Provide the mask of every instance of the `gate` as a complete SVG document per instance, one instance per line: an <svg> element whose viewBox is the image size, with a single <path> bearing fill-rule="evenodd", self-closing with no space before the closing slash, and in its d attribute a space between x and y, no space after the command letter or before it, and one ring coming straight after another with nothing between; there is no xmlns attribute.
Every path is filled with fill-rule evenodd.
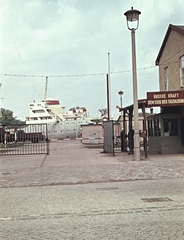
<svg viewBox="0 0 184 240"><path fill-rule="evenodd" d="M114 156L114 126L113 121L105 121L103 122L104 130L104 152L107 153L112 153Z"/></svg>
<svg viewBox="0 0 184 240"><path fill-rule="evenodd" d="M11 127L13 126L6 126L0 127L0 155L21 155L42 154L49 154L49 145L47 129L47 124L30 124L32 125L17 126Z"/></svg>

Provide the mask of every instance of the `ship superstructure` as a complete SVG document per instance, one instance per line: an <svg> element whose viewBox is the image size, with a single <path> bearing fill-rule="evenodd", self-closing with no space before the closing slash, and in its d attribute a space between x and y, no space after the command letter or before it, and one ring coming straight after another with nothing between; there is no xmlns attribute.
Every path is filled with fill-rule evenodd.
<svg viewBox="0 0 184 240"><path fill-rule="evenodd" d="M32 101L34 102L30 104L29 109L29 115L26 119L26 124L47 124L48 134L49 138L51 139L55 138L59 139L74 138L80 138L82 134L81 129L81 125L91 123L91 119L88 113L87 112L86 108L82 107L82 108L79 107L73 108L68 111L66 111L66 107L65 106L61 106L59 100L57 99L51 98L47 98L47 90L48 78L46 78L45 98L42 102L38 102Z"/></svg>

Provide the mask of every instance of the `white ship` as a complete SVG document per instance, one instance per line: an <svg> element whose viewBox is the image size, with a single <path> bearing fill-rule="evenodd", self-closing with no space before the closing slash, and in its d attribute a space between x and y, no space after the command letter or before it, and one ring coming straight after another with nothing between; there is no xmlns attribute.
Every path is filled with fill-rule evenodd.
<svg viewBox="0 0 184 240"><path fill-rule="evenodd" d="M67 112L65 106L61 106L59 101L60 100L51 98L47 98L47 90L48 78L46 78L45 98L42 102L41 102L36 103L35 101L29 105L29 115L26 119L26 124L47 124L48 134L48 138L51 139L72 139L79 138L82 136L81 125L92 123L91 119L88 113L87 112L86 108L82 107L82 108L77 107L69 110Z"/></svg>

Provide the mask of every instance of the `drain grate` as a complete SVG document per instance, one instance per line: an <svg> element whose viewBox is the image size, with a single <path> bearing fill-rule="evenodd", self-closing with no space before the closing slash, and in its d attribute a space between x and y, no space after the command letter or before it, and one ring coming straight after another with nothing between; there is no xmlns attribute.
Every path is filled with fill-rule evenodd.
<svg viewBox="0 0 184 240"><path fill-rule="evenodd" d="M102 187L100 188L96 188L96 190L118 190L120 188L116 187Z"/></svg>
<svg viewBox="0 0 184 240"><path fill-rule="evenodd" d="M167 197L161 197L159 198L142 198L141 200L145 202L165 202L174 201L172 200Z"/></svg>

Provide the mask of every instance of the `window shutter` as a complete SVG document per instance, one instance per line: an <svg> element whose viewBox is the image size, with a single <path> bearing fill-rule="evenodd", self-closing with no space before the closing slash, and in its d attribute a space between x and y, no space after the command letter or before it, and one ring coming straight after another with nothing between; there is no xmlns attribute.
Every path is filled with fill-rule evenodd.
<svg viewBox="0 0 184 240"><path fill-rule="evenodd" d="M181 87L184 87L184 67L180 69L180 75Z"/></svg>

